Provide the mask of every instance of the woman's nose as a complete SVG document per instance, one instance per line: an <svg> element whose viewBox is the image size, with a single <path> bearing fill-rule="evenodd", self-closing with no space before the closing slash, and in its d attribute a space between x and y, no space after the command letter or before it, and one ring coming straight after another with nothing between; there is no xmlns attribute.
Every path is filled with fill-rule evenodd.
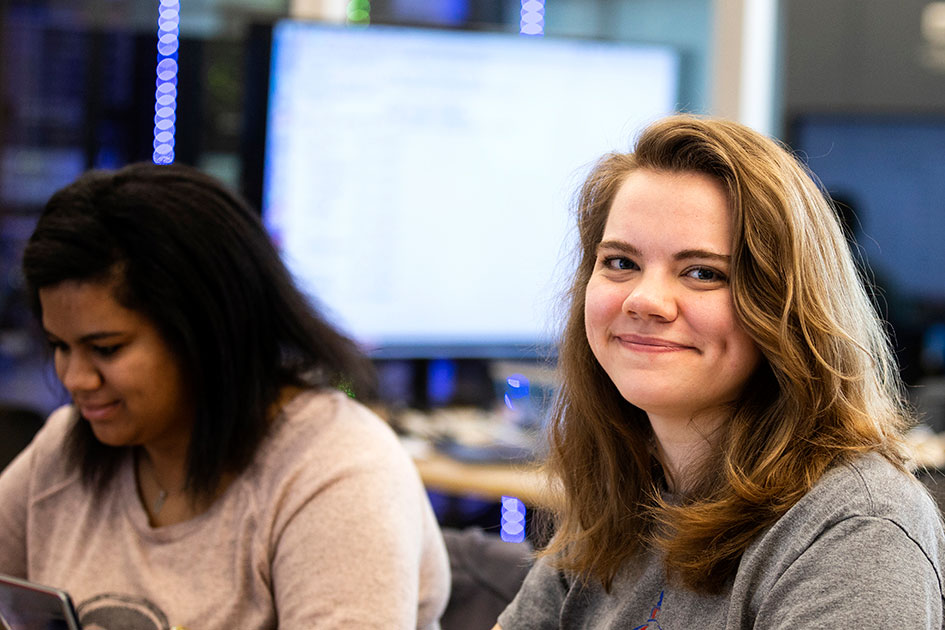
<svg viewBox="0 0 945 630"><path fill-rule="evenodd" d="M101 386L103 380L100 372L94 364L76 352L68 352L56 357L56 364L57 374L66 389L70 392L94 390Z"/></svg>
<svg viewBox="0 0 945 630"><path fill-rule="evenodd" d="M630 290L623 303L623 310L629 315L644 319L655 319L663 321L674 321L678 313L677 297L671 281L656 274L649 274L643 273L632 285Z"/></svg>

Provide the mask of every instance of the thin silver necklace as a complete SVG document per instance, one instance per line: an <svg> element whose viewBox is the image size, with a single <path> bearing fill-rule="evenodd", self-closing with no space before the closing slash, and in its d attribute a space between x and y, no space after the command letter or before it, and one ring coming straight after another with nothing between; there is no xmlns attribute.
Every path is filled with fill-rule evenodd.
<svg viewBox="0 0 945 630"><path fill-rule="evenodd" d="M158 494L152 505L152 513L156 516L161 510L165 502L168 497L168 492L159 485L155 477L155 482L158 486Z"/></svg>
<svg viewBox="0 0 945 630"><path fill-rule="evenodd" d="M164 488L158 479L157 475L150 458L145 455L145 456L150 473L153 480L158 489L158 493L151 506L151 512L155 517L160 512L169 496L169 492Z"/></svg>

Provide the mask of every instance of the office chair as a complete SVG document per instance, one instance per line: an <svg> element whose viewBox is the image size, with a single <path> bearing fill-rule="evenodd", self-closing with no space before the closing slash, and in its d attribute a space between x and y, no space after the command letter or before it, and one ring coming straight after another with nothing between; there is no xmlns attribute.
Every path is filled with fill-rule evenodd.
<svg viewBox="0 0 945 630"><path fill-rule="evenodd" d="M443 533L449 557L452 577L452 591L446 610L440 621L443 630L491 630L498 616L513 599L533 562L532 548L529 543L505 543L497 535L486 533L477 527L460 530L445 528Z"/></svg>
<svg viewBox="0 0 945 630"><path fill-rule="evenodd" d="M0 403L0 470L4 469L29 443L44 423L44 418L39 412L23 407Z"/></svg>

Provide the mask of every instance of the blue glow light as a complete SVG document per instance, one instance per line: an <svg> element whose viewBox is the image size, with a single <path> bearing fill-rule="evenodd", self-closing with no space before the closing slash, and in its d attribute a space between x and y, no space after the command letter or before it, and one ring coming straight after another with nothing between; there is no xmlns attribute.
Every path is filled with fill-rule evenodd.
<svg viewBox="0 0 945 630"><path fill-rule="evenodd" d="M544 35L544 24L545 4L545 0L521 0L521 9L520 34L536 36L540 36Z"/></svg>
<svg viewBox="0 0 945 630"><path fill-rule="evenodd" d="M505 542L522 543L525 539L525 529L526 509L524 503L515 497L507 496L501 496L500 538Z"/></svg>
<svg viewBox="0 0 945 630"><path fill-rule="evenodd" d="M429 402L436 406L440 406L449 404L455 392L457 381L457 364L453 361L445 359L436 359L429 362L427 378L427 389Z"/></svg>
<svg viewBox="0 0 945 630"><path fill-rule="evenodd" d="M528 403L530 394L530 389L529 380L524 376L520 374L514 374L507 377L504 398L506 406L512 410L516 410L518 406L522 405L518 403Z"/></svg>
<svg viewBox="0 0 945 630"><path fill-rule="evenodd" d="M180 0L161 0L158 20L155 104L153 155L152 159L155 164L169 164L174 162L174 154L176 123L177 87L180 11Z"/></svg>

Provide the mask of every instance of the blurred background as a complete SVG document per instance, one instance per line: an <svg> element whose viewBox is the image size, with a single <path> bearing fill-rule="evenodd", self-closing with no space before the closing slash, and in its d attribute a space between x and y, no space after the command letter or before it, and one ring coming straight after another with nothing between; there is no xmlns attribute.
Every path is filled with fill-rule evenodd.
<svg viewBox="0 0 945 630"><path fill-rule="evenodd" d="M196 165L226 181L253 201L305 287L376 357L386 402L392 410L509 409L520 426L538 425L554 382L547 373L560 268L569 244L567 201L585 163L609 148L627 149L641 123L665 112L686 111L733 117L784 141L803 158L839 203L894 340L904 375L931 431L945 428L945 3L914 0L326 0L1 0L0 5L0 402L47 412L66 399L56 387L22 292L17 258L48 195L88 168L109 168L140 160L171 160Z"/></svg>

